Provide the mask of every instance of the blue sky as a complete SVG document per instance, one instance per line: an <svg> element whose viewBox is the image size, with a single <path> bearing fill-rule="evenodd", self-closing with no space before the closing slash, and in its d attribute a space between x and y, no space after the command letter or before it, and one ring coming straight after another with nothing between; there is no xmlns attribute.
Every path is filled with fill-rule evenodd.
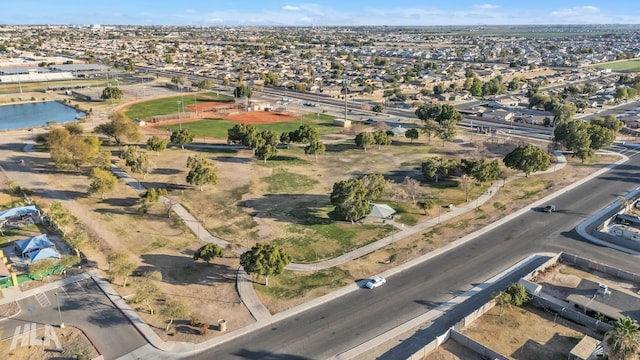
<svg viewBox="0 0 640 360"><path fill-rule="evenodd" d="M3 0L0 10L0 24L113 24L166 25L425 25L498 25L529 24L640 24L640 7L637 0L584 1L576 0L540 0L534 1L518 0L470 1L465 0L433 1L405 0L401 1L357 0L298 1L264 0L191 0L179 1L157 0L109 0L105 1L85 0Z"/></svg>

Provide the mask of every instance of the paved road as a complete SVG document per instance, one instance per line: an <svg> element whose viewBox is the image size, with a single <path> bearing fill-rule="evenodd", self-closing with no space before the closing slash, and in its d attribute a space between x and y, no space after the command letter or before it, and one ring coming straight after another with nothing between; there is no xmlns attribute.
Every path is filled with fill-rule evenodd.
<svg viewBox="0 0 640 360"><path fill-rule="evenodd" d="M578 237L573 229L576 225L636 186L640 183L640 157L631 154L629 162L553 200L559 211L551 215L535 209L516 219L485 234L462 246L388 279L388 284L373 291L357 291L301 314L220 346L194 358L238 359L271 358L311 359L330 358L421 314L482 282L532 253L563 250L614 265L633 272L640 272L640 265L635 257L585 242ZM407 341L389 351L383 358L388 359L401 358L416 348L417 344L428 341L488 297L491 289L473 298L438 322L439 327L422 332L420 341Z"/></svg>
<svg viewBox="0 0 640 360"><path fill-rule="evenodd" d="M0 322L3 339L13 336L16 328L20 326L23 331L25 324L37 323L39 329L46 324L59 326L61 317L65 325L74 325L81 328L91 339L99 351L103 354L105 359L115 359L136 349L146 344L145 340L123 315L107 298L92 279L88 279L71 284L21 300L17 302L22 310L17 316ZM60 314L57 307L58 301L60 305Z"/></svg>

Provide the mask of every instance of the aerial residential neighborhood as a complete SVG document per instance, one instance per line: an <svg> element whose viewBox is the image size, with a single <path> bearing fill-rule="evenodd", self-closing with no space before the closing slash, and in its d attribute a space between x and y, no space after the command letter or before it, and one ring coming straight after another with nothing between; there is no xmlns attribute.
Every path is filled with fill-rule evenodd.
<svg viewBox="0 0 640 360"><path fill-rule="evenodd" d="M52 7L37 0L7 4L0 26L0 353L2 359L528 359L638 359L640 344L640 266L640 194L637 168L640 109L640 17L616 3L601 7L544 2L540 8L497 1L491 4L421 6L369 4L264 4L248 0L216 7L201 1L150 6L141 3Z"/></svg>

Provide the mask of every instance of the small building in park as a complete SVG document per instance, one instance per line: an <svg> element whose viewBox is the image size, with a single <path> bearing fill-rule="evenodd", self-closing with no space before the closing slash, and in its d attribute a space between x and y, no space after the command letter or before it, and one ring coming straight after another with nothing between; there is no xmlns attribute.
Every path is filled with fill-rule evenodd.
<svg viewBox="0 0 640 360"><path fill-rule="evenodd" d="M351 121L351 120L340 118L335 118L333 121L333 125L345 128L350 128L352 124Z"/></svg>

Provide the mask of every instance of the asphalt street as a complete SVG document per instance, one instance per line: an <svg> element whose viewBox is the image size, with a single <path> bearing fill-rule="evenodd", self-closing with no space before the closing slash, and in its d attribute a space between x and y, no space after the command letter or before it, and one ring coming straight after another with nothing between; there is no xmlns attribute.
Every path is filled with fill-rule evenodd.
<svg viewBox="0 0 640 360"><path fill-rule="evenodd" d="M257 359L261 358L286 359L323 359L333 357L396 326L428 311L504 270L532 253L564 251L613 265L632 272L640 273L640 266L636 257L583 241L573 230L576 225L637 186L640 181L640 157L631 151L630 161L571 191L562 194L553 200L558 212L550 214L535 209L455 249L389 278L386 285L373 291L363 289L317 307L295 317L283 320L249 335L229 342L191 358L196 359ZM382 357L388 359L401 358L442 332L487 299L495 289L488 289L470 299L433 324L438 326L421 331L420 341L406 341L390 350Z"/></svg>
<svg viewBox="0 0 640 360"><path fill-rule="evenodd" d="M0 324L3 339L13 336L16 328L20 326L22 330L26 324L37 323L39 329L46 324L59 327L61 318L64 325L72 325L82 328L105 359L115 359L140 347L146 345L146 341L130 323L126 317L112 304L91 278L83 281L74 283L18 301L21 311L17 316L3 320ZM60 306L60 312L58 312L58 302Z"/></svg>

